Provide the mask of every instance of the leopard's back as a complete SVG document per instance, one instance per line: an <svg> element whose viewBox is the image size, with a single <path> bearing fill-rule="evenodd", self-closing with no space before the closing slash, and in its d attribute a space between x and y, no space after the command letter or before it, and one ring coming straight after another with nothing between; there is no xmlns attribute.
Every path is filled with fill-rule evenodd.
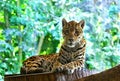
<svg viewBox="0 0 120 81"><path fill-rule="evenodd" d="M50 72L52 69L53 65L56 60L56 59L58 56L57 52L56 54L45 55L41 55L33 56L29 58L23 62L23 66L21 68L21 74L37 73Z"/></svg>

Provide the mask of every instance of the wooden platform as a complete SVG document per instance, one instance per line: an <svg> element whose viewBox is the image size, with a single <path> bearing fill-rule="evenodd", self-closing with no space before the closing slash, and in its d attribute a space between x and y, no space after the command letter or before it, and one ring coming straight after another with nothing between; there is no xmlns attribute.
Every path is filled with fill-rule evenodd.
<svg viewBox="0 0 120 81"><path fill-rule="evenodd" d="M4 80L5 81L74 81L86 76L88 76L95 73L95 71L91 71L84 69L80 69L82 70L74 70L76 71L72 74L66 75L68 74L60 73L44 73L40 74L42 73L28 74L21 75L19 74L9 75L5 75Z"/></svg>
<svg viewBox="0 0 120 81"><path fill-rule="evenodd" d="M103 71L99 73L96 72L98 71L90 71L85 69L77 70L72 74L68 75L63 73L46 73L42 74L38 73L34 74L29 74L19 75L21 74L15 75L5 75L4 80L5 81L120 81L120 65L116 66L110 69Z"/></svg>

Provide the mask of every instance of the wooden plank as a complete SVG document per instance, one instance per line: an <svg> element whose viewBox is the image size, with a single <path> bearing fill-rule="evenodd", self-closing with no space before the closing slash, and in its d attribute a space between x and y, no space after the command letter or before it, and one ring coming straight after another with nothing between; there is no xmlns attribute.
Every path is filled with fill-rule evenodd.
<svg viewBox="0 0 120 81"><path fill-rule="evenodd" d="M120 65L119 65L117 66L116 66L112 68L101 72L96 74L85 77L74 81L120 81Z"/></svg>
<svg viewBox="0 0 120 81"><path fill-rule="evenodd" d="M7 75L6 77L5 75L4 81L26 81L26 76L13 75Z"/></svg>
<svg viewBox="0 0 120 81"><path fill-rule="evenodd" d="M74 70L76 71L72 74L67 75L69 74L60 73L41 73L27 74L17 74L9 75L5 75L4 80L5 81L73 81L78 79L92 74L96 72L92 71L91 71L84 69L80 69L82 70Z"/></svg>

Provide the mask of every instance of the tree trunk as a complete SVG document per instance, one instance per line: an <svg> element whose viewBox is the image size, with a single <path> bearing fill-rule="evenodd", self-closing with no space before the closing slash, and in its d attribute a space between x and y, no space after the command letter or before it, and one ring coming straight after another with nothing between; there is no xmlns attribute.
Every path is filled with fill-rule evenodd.
<svg viewBox="0 0 120 81"><path fill-rule="evenodd" d="M19 55L19 67L23 66L22 65L22 50L23 52L21 45L22 47L22 37L20 35L19 40L19 47L18 45L19 49L18 53ZM22 32L22 28L19 22L18 27L20 32ZM20 5L20 0L17 0L17 7L21 6ZM20 17L20 15L21 14L17 13L17 16Z"/></svg>
<svg viewBox="0 0 120 81"><path fill-rule="evenodd" d="M45 36L43 34L39 39L39 41L37 49L36 55L40 55L39 54L41 50L41 49L44 39Z"/></svg>
<svg viewBox="0 0 120 81"><path fill-rule="evenodd" d="M105 71L104 71L100 73L95 74L93 74L97 72L95 71L90 71L86 69L77 70L76 69L74 73L69 75L62 73L46 73L42 74L38 73L34 74L29 74L19 75L21 74L15 75L7 75L4 77L4 81L120 81L120 65L113 68Z"/></svg>

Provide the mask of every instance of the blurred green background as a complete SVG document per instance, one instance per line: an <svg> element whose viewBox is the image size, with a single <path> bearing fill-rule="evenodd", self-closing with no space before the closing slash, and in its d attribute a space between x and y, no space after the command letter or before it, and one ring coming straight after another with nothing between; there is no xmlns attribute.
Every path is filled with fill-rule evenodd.
<svg viewBox="0 0 120 81"><path fill-rule="evenodd" d="M120 9L120 1L118 0L0 0L0 81L3 81L3 76L6 74L14 74L19 73L19 71L23 61L27 58L34 55L43 54L49 54L58 52L60 48L61 44L62 40L63 41L61 33L62 26L61 25L61 21L64 17L67 21L74 20L79 22L81 19L85 19L86 24L84 28L84 35L87 41L86 59L86 63L85 66L90 69L96 69L100 71L113 67L120 63Z"/></svg>

